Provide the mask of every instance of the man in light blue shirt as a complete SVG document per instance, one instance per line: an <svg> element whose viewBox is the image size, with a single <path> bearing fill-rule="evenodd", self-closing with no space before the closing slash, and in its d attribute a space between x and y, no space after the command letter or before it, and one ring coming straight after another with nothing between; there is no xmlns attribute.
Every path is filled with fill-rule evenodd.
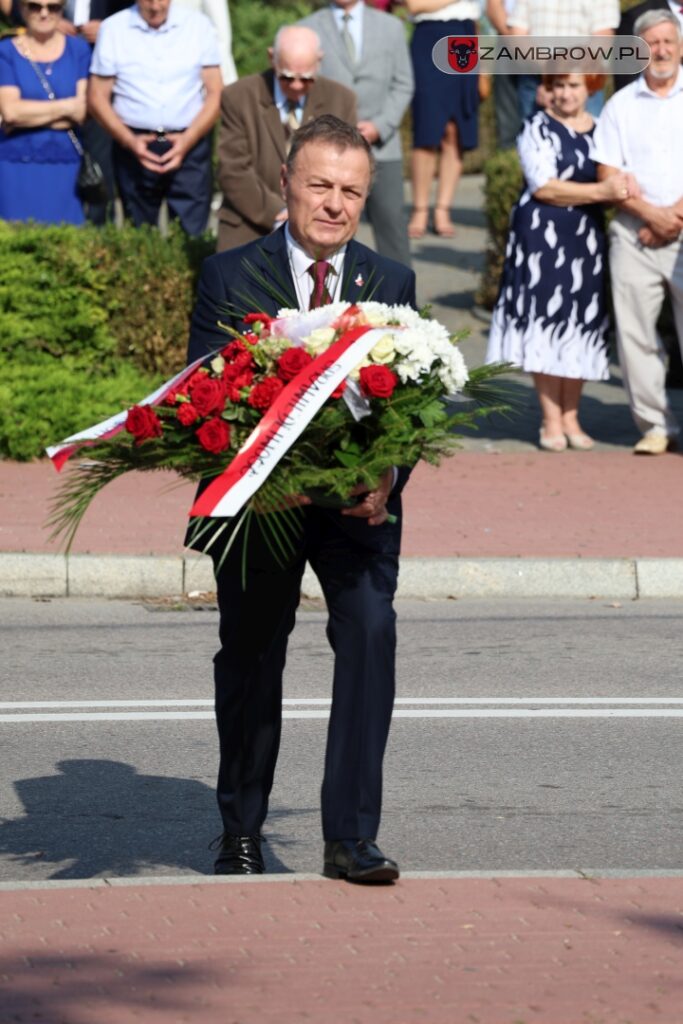
<svg viewBox="0 0 683 1024"><path fill-rule="evenodd" d="M89 110L114 138L114 165L118 186L126 214L137 227L144 223L157 224L161 200L166 199L171 216L177 218L188 235L199 235L206 229L212 192L211 157L211 130L217 118L222 84L215 30L204 14L171 5L171 0L138 0L137 4L107 19L100 28L91 66L88 94Z"/></svg>

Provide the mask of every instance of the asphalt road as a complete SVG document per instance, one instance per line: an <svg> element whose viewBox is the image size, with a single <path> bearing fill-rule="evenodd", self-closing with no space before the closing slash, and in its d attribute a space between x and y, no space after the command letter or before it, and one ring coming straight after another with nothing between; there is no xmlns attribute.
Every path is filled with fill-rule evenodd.
<svg viewBox="0 0 683 1024"><path fill-rule="evenodd" d="M683 602L519 601L400 602L399 695L386 763L382 846L408 870L500 870L669 871L681 869L683 697L681 693ZM211 872L212 855L206 847L220 829L213 793L217 746L211 716L211 662L218 619L213 608L176 610L168 605L97 601L0 600L0 746L3 770L0 791L0 881ZM266 832L268 866L273 871L319 871L321 858L318 805L331 665L322 610L310 607L301 611L287 667L283 744Z"/></svg>

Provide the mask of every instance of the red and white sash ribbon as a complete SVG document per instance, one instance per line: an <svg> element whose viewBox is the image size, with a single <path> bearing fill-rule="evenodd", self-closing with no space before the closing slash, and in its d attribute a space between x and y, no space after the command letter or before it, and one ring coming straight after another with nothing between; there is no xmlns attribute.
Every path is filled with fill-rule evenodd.
<svg viewBox="0 0 683 1024"><path fill-rule="evenodd" d="M128 415L128 410L124 410L100 423L67 438L58 444L45 449L47 453L58 471L62 469L66 462L80 447L113 437L123 429ZM194 371L206 361L207 357L203 356L192 363L149 395L136 404L141 406L146 405L159 405L169 393L191 376Z"/></svg>
<svg viewBox="0 0 683 1024"><path fill-rule="evenodd" d="M362 326L348 331L299 373L280 393L224 472L213 480L197 499L190 512L191 516L234 517L259 488L342 380L360 363L381 337L391 333L391 329Z"/></svg>

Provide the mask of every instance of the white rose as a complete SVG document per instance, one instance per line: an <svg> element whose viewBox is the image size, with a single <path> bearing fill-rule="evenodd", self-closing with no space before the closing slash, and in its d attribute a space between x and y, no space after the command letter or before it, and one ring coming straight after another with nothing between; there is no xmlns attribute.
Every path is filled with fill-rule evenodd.
<svg viewBox="0 0 683 1024"><path fill-rule="evenodd" d="M221 376L225 365L225 360L222 355L217 355L209 364L212 370L217 376Z"/></svg>
<svg viewBox="0 0 683 1024"><path fill-rule="evenodd" d="M376 343L370 351L369 357L372 362L379 364L387 364L391 362L395 355L394 337L390 334L384 334Z"/></svg>
<svg viewBox="0 0 683 1024"><path fill-rule="evenodd" d="M362 368L372 365L370 359L366 357L364 360L351 370L349 374L349 378L354 381L358 381L360 376L360 372Z"/></svg>
<svg viewBox="0 0 683 1024"><path fill-rule="evenodd" d="M335 338L335 330L330 327L322 327L314 330L302 340L308 352L312 355L318 355L327 349Z"/></svg>

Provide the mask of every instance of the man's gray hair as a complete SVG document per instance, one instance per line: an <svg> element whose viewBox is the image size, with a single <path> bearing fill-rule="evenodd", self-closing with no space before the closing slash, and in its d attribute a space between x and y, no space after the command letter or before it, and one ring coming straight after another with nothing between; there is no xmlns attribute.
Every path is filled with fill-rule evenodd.
<svg viewBox="0 0 683 1024"><path fill-rule="evenodd" d="M656 9L646 11L638 17L634 24L633 31L634 35L642 37L644 32L662 23L670 23L675 27L676 33L679 39L681 38L681 30L678 18L674 13L667 9Z"/></svg>
<svg viewBox="0 0 683 1024"><path fill-rule="evenodd" d="M297 130L292 137L291 147L288 154L286 166L288 177L292 173L298 152L305 145L311 143L319 143L333 146L339 150L355 149L362 150L367 156L370 165L371 181L375 171L375 159L370 146L365 138L356 127L331 114L325 114L309 122Z"/></svg>

